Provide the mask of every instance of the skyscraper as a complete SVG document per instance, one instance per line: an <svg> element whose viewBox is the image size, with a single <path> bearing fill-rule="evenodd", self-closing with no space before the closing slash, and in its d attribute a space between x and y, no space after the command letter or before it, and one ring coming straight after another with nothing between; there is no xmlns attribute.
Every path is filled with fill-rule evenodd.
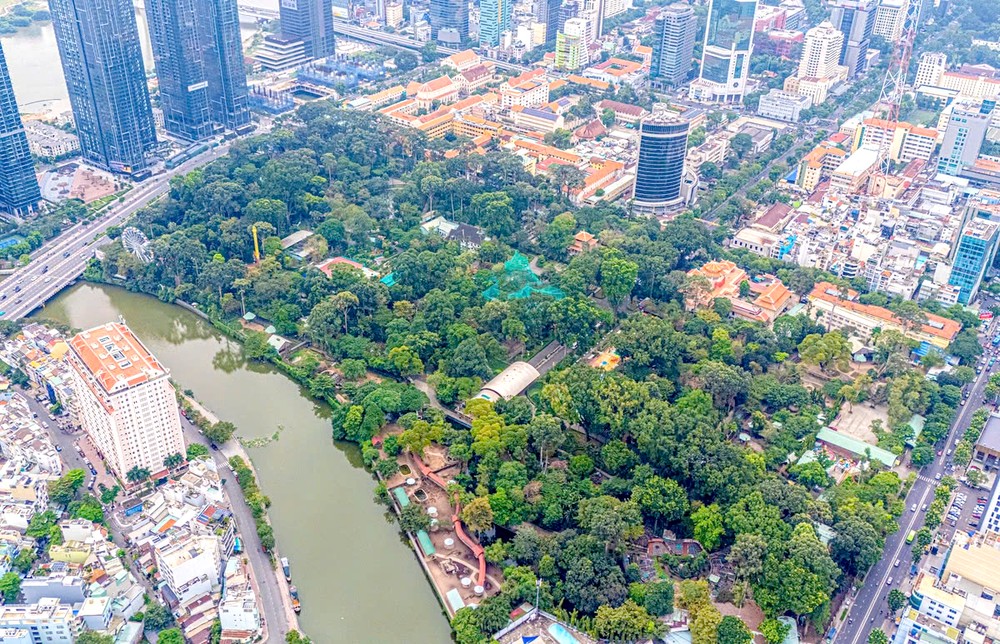
<svg viewBox="0 0 1000 644"><path fill-rule="evenodd" d="M240 36L237 4L235 0L145 0L166 131L188 140L204 139L221 129L235 130L249 124L248 94Z"/></svg>
<svg viewBox="0 0 1000 644"><path fill-rule="evenodd" d="M50 0L49 5L82 154L87 161L99 167L116 172L133 172L146 166L145 154L157 143L133 5L130 0Z"/></svg>
<svg viewBox="0 0 1000 644"><path fill-rule="evenodd" d="M654 215L668 214L683 203L681 189L689 129L689 122L669 112L654 112L643 120L640 126L639 156L634 191L633 209L640 213Z"/></svg>
<svg viewBox="0 0 1000 644"><path fill-rule="evenodd" d="M697 29L697 19L691 6L683 3L674 3L661 11L655 23L652 62L650 75L658 84L675 87L684 83L691 69Z"/></svg>
<svg viewBox="0 0 1000 644"><path fill-rule="evenodd" d="M977 217L972 217L965 225L955 249L948 283L960 289L958 300L960 304L969 304L976 296L987 270L992 266L996 256L1000 231L1000 224Z"/></svg>
<svg viewBox="0 0 1000 644"><path fill-rule="evenodd" d="M849 78L853 78L865 71L866 67L866 58L874 28L877 6L877 0L832 0L830 23L845 35L839 62L848 68Z"/></svg>
<svg viewBox="0 0 1000 644"><path fill-rule="evenodd" d="M430 22L432 39L448 44L453 44L457 45L463 43L469 39L469 12L467 0L430 0Z"/></svg>
<svg viewBox="0 0 1000 644"><path fill-rule="evenodd" d="M513 0L480 0L480 28L479 37L480 45L486 47L497 47L500 43L500 34L510 29L513 5Z"/></svg>
<svg viewBox="0 0 1000 644"><path fill-rule="evenodd" d="M151 474L163 470L166 457L186 453L175 392L169 378L169 372L149 351L124 323L109 323L74 336L70 341L70 364L80 423L95 446L118 477L124 479L132 468L147 469Z"/></svg>
<svg viewBox="0 0 1000 644"><path fill-rule="evenodd" d="M978 157L991 120L990 110L983 108L977 110L956 104L952 109L945 132L938 160L938 172L950 175L958 175L963 168L973 165Z"/></svg>
<svg viewBox="0 0 1000 644"><path fill-rule="evenodd" d="M570 18L565 23L562 31L557 34L555 53L555 64L558 69L572 71L584 67L589 61L589 24L584 18Z"/></svg>
<svg viewBox="0 0 1000 644"><path fill-rule="evenodd" d="M560 27L560 13L562 4L562 0L535 0L534 12L536 20L545 25L545 46L550 47L555 43L557 34Z"/></svg>
<svg viewBox="0 0 1000 644"><path fill-rule="evenodd" d="M836 75L844 39L843 34L828 21L824 21L819 25L808 30L804 39L802 52L798 67L797 75L801 78L826 78Z"/></svg>
<svg viewBox="0 0 1000 644"><path fill-rule="evenodd" d="M736 103L742 101L749 72L749 62L753 39L756 4L755 0L711 0L709 8L699 79L693 82L689 90L690 99L709 102Z"/></svg>
<svg viewBox="0 0 1000 644"><path fill-rule="evenodd" d="M0 210L17 214L21 214L33 210L41 197L25 133L16 102L2 46L0 44Z"/></svg>
<svg viewBox="0 0 1000 644"><path fill-rule="evenodd" d="M335 40L333 22L333 9L332 0L281 0L279 10L281 29L284 36L300 40L304 43L306 55L313 59L329 57L335 53Z"/></svg>

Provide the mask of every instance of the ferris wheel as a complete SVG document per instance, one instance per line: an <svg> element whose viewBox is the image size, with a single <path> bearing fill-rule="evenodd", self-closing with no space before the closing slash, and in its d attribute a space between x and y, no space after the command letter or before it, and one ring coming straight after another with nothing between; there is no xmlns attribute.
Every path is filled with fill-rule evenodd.
<svg viewBox="0 0 1000 644"><path fill-rule="evenodd" d="M121 238L123 247L131 254L144 263L148 263L153 260L153 255L149 240L143 232L137 228L129 226L122 231Z"/></svg>

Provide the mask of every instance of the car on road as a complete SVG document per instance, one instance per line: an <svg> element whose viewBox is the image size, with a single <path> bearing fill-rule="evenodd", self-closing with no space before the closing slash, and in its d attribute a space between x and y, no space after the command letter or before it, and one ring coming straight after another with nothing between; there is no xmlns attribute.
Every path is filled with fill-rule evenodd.
<svg viewBox="0 0 1000 644"><path fill-rule="evenodd" d="M57 452L61 452L62 451L62 447L61 446L57 444L55 447L55 448Z"/></svg>
<svg viewBox="0 0 1000 644"><path fill-rule="evenodd" d="M899 559L897 559L894 564L894 567L899 567L901 560Z"/></svg>
<svg viewBox="0 0 1000 644"><path fill-rule="evenodd" d="M934 478L936 479L934 480L940 480L942 476L940 472L938 473L936 473Z"/></svg>
<svg viewBox="0 0 1000 644"><path fill-rule="evenodd" d="M912 512L916 512L917 508L917 507L916 503L911 504L911 505L910 511Z"/></svg>
<svg viewBox="0 0 1000 644"><path fill-rule="evenodd" d="M923 504L921 508L922 513L923 512L926 512L928 507L927 504Z"/></svg>
<svg viewBox="0 0 1000 644"><path fill-rule="evenodd" d="M891 586L893 582L893 578L891 577L892 576L888 577L886 581L886 585L890 585Z"/></svg>
<svg viewBox="0 0 1000 644"><path fill-rule="evenodd" d="M21 286L15 286L14 291L16 292L20 292L21 290Z"/></svg>
<svg viewBox="0 0 1000 644"><path fill-rule="evenodd" d="M65 258L69 257L70 253L69 251L65 251L63 254L64 259Z"/></svg>
<svg viewBox="0 0 1000 644"><path fill-rule="evenodd" d="M968 524L968 526L974 528L978 528L979 526L979 522L977 521L969 521Z"/></svg>

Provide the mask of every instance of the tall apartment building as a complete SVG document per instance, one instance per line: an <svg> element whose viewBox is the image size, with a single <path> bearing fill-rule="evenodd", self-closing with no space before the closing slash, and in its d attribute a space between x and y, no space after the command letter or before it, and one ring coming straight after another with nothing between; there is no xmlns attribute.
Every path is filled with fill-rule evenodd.
<svg viewBox="0 0 1000 644"><path fill-rule="evenodd" d="M129 0L50 0L49 6L83 159L94 165L115 172L130 173L146 167L146 153L157 144L133 3Z"/></svg>
<svg viewBox="0 0 1000 644"><path fill-rule="evenodd" d="M973 165L978 157L990 123L991 115L980 110L976 110L956 106L952 111L945 132L938 159L938 172L950 175L958 175L963 168Z"/></svg>
<svg viewBox="0 0 1000 644"><path fill-rule="evenodd" d="M70 340L70 360L74 385L78 399L78 415L82 426L98 450L118 477L124 479L129 471L137 467L153 473L163 469L164 460L171 455L186 453L175 392L169 381L169 372L151 353L124 323L109 323L78 334Z"/></svg>
<svg viewBox="0 0 1000 644"><path fill-rule="evenodd" d="M847 78L847 68L839 63L844 37L829 21L825 21L808 30L803 41L803 48L796 75L788 77L784 84L785 91L808 97L814 105L824 102L833 86Z"/></svg>
<svg viewBox="0 0 1000 644"><path fill-rule="evenodd" d="M717 103L739 103L743 99L750 66L750 54L752 49L756 6L755 0L710 0L699 78L690 85L689 96L692 100Z"/></svg>
<svg viewBox="0 0 1000 644"><path fill-rule="evenodd" d="M684 84L691 69L697 29L697 19L691 6L683 3L674 3L662 10L655 22L653 49L650 77L661 85L674 87Z"/></svg>
<svg viewBox="0 0 1000 644"><path fill-rule="evenodd" d="M279 10L281 29L283 36L303 41L307 57L314 59L324 58L335 54L335 39L333 23L333 0L281 0Z"/></svg>
<svg viewBox="0 0 1000 644"><path fill-rule="evenodd" d="M250 123L247 85L243 57L236 0L146 0L145 4L155 62L165 129L175 136L194 141L209 137L221 130L237 131Z"/></svg>
<svg viewBox="0 0 1000 644"><path fill-rule="evenodd" d="M554 46L559 28L559 22L562 0L535 0L534 10L534 14L537 21L545 25L545 44L548 48Z"/></svg>
<svg viewBox="0 0 1000 644"><path fill-rule="evenodd" d="M947 68L947 54L936 52L925 52L920 56L913 87L918 88L924 85L936 86L940 85L941 79Z"/></svg>
<svg viewBox="0 0 1000 644"><path fill-rule="evenodd" d="M2 46L0 46L0 210L16 214L23 214L33 210L38 203L41 197L27 138L19 113Z"/></svg>
<svg viewBox="0 0 1000 644"><path fill-rule="evenodd" d="M975 298L987 270L991 267L996 256L1000 234L1000 224L976 217L969 220L963 229L956 245L952 262L952 269L948 283L959 288L959 303L968 304Z"/></svg>
<svg viewBox="0 0 1000 644"><path fill-rule="evenodd" d="M501 34L510 29L513 9L513 0L481 0L480 5L480 28L479 37L480 45L484 47L495 47L500 46Z"/></svg>
<svg viewBox="0 0 1000 644"><path fill-rule="evenodd" d="M690 123L670 112L656 112L644 119L640 126L639 156L634 190L633 209L638 213L660 215L670 213L683 203L681 189Z"/></svg>
<svg viewBox="0 0 1000 644"><path fill-rule="evenodd" d="M909 0L879 0L875 15L875 20L873 28L873 35L882 37L891 42L897 42L901 36L909 6Z"/></svg>
<svg viewBox="0 0 1000 644"><path fill-rule="evenodd" d="M848 77L853 78L865 72L867 51L874 31L876 7L876 0L834 0L830 3L831 9L831 24L845 35L839 63L848 67Z"/></svg>
<svg viewBox="0 0 1000 644"><path fill-rule="evenodd" d="M587 20L580 18L570 18L566 22L562 31L557 34L555 56L555 62L558 69L571 71L579 69L589 64L589 28Z"/></svg>
<svg viewBox="0 0 1000 644"><path fill-rule="evenodd" d="M467 0L430 0L430 18L431 36L433 40L456 45L463 43L469 39L469 9Z"/></svg>

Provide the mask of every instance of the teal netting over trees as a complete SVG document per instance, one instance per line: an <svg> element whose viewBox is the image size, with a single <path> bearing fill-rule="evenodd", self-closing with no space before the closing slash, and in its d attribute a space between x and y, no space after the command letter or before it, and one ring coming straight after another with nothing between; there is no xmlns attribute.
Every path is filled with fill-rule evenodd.
<svg viewBox="0 0 1000 644"><path fill-rule="evenodd" d="M564 293L557 287L550 285L545 285L531 269L529 259L516 251L512 258L505 262L502 273L498 276L494 276L493 282L482 294L486 300L505 299L521 299L529 297L533 293L538 293L558 299L564 298Z"/></svg>

